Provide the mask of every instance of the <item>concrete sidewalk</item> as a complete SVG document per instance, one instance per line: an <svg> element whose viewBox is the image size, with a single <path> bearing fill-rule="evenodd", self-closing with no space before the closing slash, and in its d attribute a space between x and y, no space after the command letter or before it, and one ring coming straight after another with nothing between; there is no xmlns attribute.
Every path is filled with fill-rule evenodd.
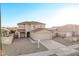
<svg viewBox="0 0 79 59"><path fill-rule="evenodd" d="M34 53L21 55L22 56L43 56L54 55L56 53L52 50L48 50L50 51L45 51ZM51 54L51 52L52 52L52 53Z"/></svg>

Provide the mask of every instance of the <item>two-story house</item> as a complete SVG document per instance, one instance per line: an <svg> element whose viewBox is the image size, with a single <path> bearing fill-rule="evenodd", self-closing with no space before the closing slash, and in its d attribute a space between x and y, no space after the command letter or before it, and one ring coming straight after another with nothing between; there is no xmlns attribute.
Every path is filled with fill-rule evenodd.
<svg viewBox="0 0 79 59"><path fill-rule="evenodd" d="M27 22L23 22L16 24L18 25L17 34L18 32L18 37L30 37L30 31L40 28L45 28L45 24L43 23L38 22L34 21L25 21Z"/></svg>

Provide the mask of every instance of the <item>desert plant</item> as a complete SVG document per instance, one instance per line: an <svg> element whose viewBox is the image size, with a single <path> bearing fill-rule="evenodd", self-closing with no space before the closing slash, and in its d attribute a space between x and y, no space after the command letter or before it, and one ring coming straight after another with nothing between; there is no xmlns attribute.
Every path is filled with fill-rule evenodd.
<svg viewBox="0 0 79 59"><path fill-rule="evenodd" d="M9 34L11 34L15 33L16 30L10 30Z"/></svg>

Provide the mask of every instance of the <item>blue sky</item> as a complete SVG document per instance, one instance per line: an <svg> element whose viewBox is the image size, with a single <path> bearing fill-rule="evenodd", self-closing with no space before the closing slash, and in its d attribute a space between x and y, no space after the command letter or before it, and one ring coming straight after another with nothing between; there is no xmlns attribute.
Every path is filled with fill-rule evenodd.
<svg viewBox="0 0 79 59"><path fill-rule="evenodd" d="M49 27L61 25L69 23L74 23L72 22L76 23L78 22L73 22L75 21L71 22L66 20L67 18L68 20L71 19L69 20L73 19L74 14L79 15L78 12L79 4L55 4L57 3L52 4L48 3L50 4L44 3L34 3L36 4L32 3L22 3L24 4L18 3L8 3L4 4L1 4L1 14L2 26L6 27L11 26L9 27L13 26L17 26L17 23L25 21L38 21L43 22L47 24L47 27ZM77 18L78 21L79 18L75 16L74 19ZM62 19L63 21L66 23L62 23ZM74 12L76 13L73 13Z"/></svg>

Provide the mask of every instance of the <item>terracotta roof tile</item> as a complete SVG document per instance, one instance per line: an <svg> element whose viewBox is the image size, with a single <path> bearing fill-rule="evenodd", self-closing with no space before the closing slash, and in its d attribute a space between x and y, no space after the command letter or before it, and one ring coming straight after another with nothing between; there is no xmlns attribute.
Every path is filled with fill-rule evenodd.
<svg viewBox="0 0 79 59"><path fill-rule="evenodd" d="M40 28L36 29L29 32L37 32L45 29L46 30L53 32L53 31L46 28Z"/></svg>
<svg viewBox="0 0 79 59"><path fill-rule="evenodd" d="M25 32L25 29L17 29L17 31L21 32Z"/></svg>
<svg viewBox="0 0 79 59"><path fill-rule="evenodd" d="M42 24L46 25L44 23L33 21L27 21L19 23L18 24L18 25L23 24L21 25L28 24Z"/></svg>
<svg viewBox="0 0 79 59"><path fill-rule="evenodd" d="M62 26L59 28L58 27L58 31L79 31L79 25L73 24L69 24Z"/></svg>

